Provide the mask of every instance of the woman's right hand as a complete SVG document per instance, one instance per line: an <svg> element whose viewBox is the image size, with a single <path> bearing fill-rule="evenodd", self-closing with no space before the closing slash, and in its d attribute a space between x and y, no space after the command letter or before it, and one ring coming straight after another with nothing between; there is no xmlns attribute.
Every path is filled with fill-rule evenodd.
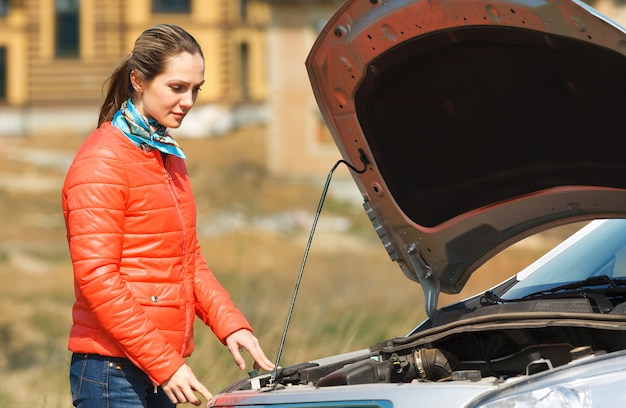
<svg viewBox="0 0 626 408"><path fill-rule="evenodd" d="M172 403L190 403L197 406L201 405L201 401L194 392L199 393L206 399L207 403L212 399L212 395L204 385L199 382L189 366L187 364L183 364L172 376L172 377L164 382L161 387Z"/></svg>

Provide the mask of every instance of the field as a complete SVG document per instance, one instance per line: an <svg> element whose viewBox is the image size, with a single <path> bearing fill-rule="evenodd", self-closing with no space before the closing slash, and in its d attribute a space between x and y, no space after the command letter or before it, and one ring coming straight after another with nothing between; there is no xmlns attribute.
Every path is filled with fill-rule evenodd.
<svg viewBox="0 0 626 408"><path fill-rule="evenodd" d="M60 190L65 171L83 137L73 135L47 135L27 138L0 138L0 340L0 407L70 407L71 403L67 377L69 354L66 348L73 298L72 276L60 206ZM308 236L325 177L306 182L268 175L265 170L263 128L249 128L216 138L183 140L182 144L189 156L189 168L197 200L201 244L210 266L249 320L270 359L275 359ZM321 356L363 348L390 337L403 335L425 317L421 287L409 282L389 259L359 203L331 195L327 198L312 245L280 364L285 366ZM196 351L188 362L201 380L214 394L233 381L247 375L236 368L228 352L203 324L196 324ZM498 271L521 265L545 249L545 240L517 247L479 275L468 289L485 288L498 280ZM337 172L335 188L354 189L344 173ZM450 302L454 298L444 297L443 301Z"/></svg>

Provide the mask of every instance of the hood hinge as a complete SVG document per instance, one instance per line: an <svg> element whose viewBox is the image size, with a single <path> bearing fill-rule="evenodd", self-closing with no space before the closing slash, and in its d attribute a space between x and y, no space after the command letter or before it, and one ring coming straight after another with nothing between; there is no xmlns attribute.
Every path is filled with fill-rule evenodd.
<svg viewBox="0 0 626 408"><path fill-rule="evenodd" d="M410 263L409 267L399 255L396 247L393 242L389 238L385 230L379 221L366 196L363 206L376 232L392 261L397 262L406 276L420 283L422 287L425 297L425 307L427 315L432 318L437 308L438 299L440 290L440 283L430 267L426 263L421 256L418 245L412 242L406 249Z"/></svg>
<svg viewBox="0 0 626 408"><path fill-rule="evenodd" d="M437 309L438 300L441 284L429 265L423 260L419 247L416 243L407 244L406 250L412 269L423 289L425 297L425 306L426 312L429 318L432 318Z"/></svg>

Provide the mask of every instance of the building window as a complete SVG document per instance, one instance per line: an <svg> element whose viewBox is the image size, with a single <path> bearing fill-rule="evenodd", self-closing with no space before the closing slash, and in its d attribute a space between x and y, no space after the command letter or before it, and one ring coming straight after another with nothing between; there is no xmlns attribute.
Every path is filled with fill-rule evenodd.
<svg viewBox="0 0 626 408"><path fill-rule="evenodd" d="M56 57L65 58L74 58L79 56L79 0L55 0L55 49Z"/></svg>
<svg viewBox="0 0 626 408"><path fill-rule="evenodd" d="M152 13L173 13L180 14L187 13L187 14L191 12L191 0L152 0Z"/></svg>
<svg viewBox="0 0 626 408"><path fill-rule="evenodd" d="M7 51L7 47L0 47L0 102L5 102L7 99L7 57L6 59Z"/></svg>
<svg viewBox="0 0 626 408"><path fill-rule="evenodd" d="M248 1L246 0L241 0L239 1L240 11L239 9L240 15L240 19L242 22L246 22L248 17Z"/></svg>
<svg viewBox="0 0 626 408"><path fill-rule="evenodd" d="M4 17L8 15L9 7L9 0L0 0L0 17Z"/></svg>
<svg viewBox="0 0 626 408"><path fill-rule="evenodd" d="M240 44L239 56L240 64L240 82L241 100L248 100L250 97L249 71L250 67L249 56L249 48L248 44L244 42Z"/></svg>

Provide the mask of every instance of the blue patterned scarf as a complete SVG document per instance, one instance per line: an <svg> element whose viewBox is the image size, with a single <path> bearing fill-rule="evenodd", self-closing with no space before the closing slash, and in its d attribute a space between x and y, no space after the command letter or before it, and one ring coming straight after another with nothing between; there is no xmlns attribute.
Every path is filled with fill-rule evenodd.
<svg viewBox="0 0 626 408"><path fill-rule="evenodd" d="M133 142L138 146L147 145L156 149L164 153L173 155L184 159L188 159L179 144L167 133L166 127L160 124L152 118L148 119L141 114L135 107L130 99L129 99L121 104L120 110L116 111L112 120L112 124L119 129Z"/></svg>

